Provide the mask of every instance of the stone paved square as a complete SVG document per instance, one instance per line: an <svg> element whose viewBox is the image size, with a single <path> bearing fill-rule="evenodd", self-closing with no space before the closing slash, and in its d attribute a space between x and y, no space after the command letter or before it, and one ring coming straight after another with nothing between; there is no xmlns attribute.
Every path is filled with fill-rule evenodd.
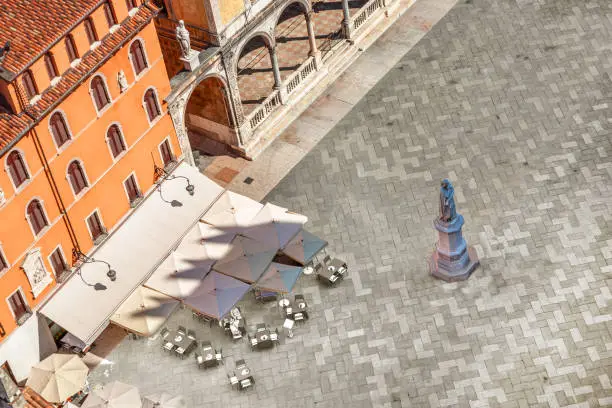
<svg viewBox="0 0 612 408"><path fill-rule="evenodd" d="M95 383L117 379L140 386L144 394L161 390L184 395L190 407L597 407L612 406L612 231L612 147L611 143L612 101L612 2L605 0L461 0L265 199L309 216L308 230L330 241L329 251L350 263L350 277L335 289L320 287L313 278L303 277L296 292L303 293L313 307L312 319L297 328L295 337L266 352L251 352L245 342L230 343L213 330L197 326L198 334L220 342L229 357L223 367L209 372L197 371L192 358L182 361L163 354L158 339L124 341L94 373ZM458 211L465 217L464 236L480 255L481 267L464 283L444 283L428 276L427 262L437 238L431 223L436 214L438 182L448 176L455 185ZM255 388L243 394L229 388L226 376L237 358L245 358L256 374ZM242 304L251 325L263 321L280 327L282 320L273 305L261 306L248 299ZM185 310L179 311L168 325L180 322L196 327Z"/></svg>

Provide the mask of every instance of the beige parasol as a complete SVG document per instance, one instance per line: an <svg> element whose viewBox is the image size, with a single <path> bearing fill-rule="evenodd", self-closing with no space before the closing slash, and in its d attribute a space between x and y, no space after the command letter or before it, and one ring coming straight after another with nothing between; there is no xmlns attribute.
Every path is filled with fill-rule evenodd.
<svg viewBox="0 0 612 408"><path fill-rule="evenodd" d="M144 400L143 408L185 408L186 406L184 400L181 396L176 397L166 393L162 393L145 397Z"/></svg>
<svg viewBox="0 0 612 408"><path fill-rule="evenodd" d="M87 398L81 408L142 408L142 403L138 389L136 387L117 381L115 381L105 385L99 390L94 390Z"/></svg>
<svg viewBox="0 0 612 408"><path fill-rule="evenodd" d="M46 400L53 403L60 403L65 401L69 397L82 390L85 386L89 369L77 355L67 354L52 354L32 368L28 379L26 385L35 391Z"/></svg>

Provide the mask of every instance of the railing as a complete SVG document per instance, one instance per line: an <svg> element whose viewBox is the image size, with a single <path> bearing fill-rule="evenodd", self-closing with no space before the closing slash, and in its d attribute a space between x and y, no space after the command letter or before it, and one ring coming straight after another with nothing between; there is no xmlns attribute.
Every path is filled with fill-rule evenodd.
<svg viewBox="0 0 612 408"><path fill-rule="evenodd" d="M316 71L316 65L314 57L309 57L288 79L286 82L286 91L287 95L290 95L310 74Z"/></svg>
<svg viewBox="0 0 612 408"><path fill-rule="evenodd" d="M265 99L263 103L255 110L251 113L247 119L249 121L251 129L255 129L266 118L281 104L280 93L279 91L274 91L269 97Z"/></svg>
<svg viewBox="0 0 612 408"><path fill-rule="evenodd" d="M383 8L383 0L370 0L351 20L351 23L353 30L357 30L361 26L379 9Z"/></svg>
<svg viewBox="0 0 612 408"><path fill-rule="evenodd" d="M323 58L333 49L335 45L342 41L343 39L342 29L341 29L326 36L326 37L319 48L319 50L321 53L321 57Z"/></svg>

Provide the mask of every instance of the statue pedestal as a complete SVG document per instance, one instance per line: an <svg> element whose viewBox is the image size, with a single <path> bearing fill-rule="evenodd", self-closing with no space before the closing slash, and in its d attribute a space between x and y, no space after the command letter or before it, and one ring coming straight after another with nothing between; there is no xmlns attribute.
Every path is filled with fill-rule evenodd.
<svg viewBox="0 0 612 408"><path fill-rule="evenodd" d="M184 64L185 69L189 71L194 71L200 64L199 60L198 58L199 54L196 50L191 50L189 55L185 57L181 57L180 59Z"/></svg>
<svg viewBox="0 0 612 408"><path fill-rule="evenodd" d="M439 236L435 252L432 254L430 262L430 273L435 277L447 281L455 281L466 280L476 268L479 264L477 254L473 247L468 247L466 242L462 235L461 229L464 223L464 218L458 214L455 218L449 222L445 222L439 219L434 220L434 226L438 232Z"/></svg>

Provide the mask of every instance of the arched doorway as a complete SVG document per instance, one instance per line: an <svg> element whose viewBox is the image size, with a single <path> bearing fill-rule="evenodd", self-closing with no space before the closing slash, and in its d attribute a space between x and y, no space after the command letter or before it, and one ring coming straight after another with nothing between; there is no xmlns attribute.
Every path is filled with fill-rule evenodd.
<svg viewBox="0 0 612 408"><path fill-rule="evenodd" d="M237 80L240 92L244 114L247 116L272 93L274 85L274 77L269 49L270 47L269 41L262 35L257 35L248 41L241 51L237 66Z"/></svg>
<svg viewBox="0 0 612 408"><path fill-rule="evenodd" d="M195 88L189 98L185 112L185 124L192 149L196 155L215 156L230 153L228 146L238 146L237 136L233 124L231 111L224 82L216 77L208 77L201 81Z"/></svg>
<svg viewBox="0 0 612 408"><path fill-rule="evenodd" d="M310 51L310 45L308 35L308 30L305 16L307 11L302 3L296 2L287 6L282 13L277 23L275 31L277 55L281 77L283 81L289 76L308 58Z"/></svg>

